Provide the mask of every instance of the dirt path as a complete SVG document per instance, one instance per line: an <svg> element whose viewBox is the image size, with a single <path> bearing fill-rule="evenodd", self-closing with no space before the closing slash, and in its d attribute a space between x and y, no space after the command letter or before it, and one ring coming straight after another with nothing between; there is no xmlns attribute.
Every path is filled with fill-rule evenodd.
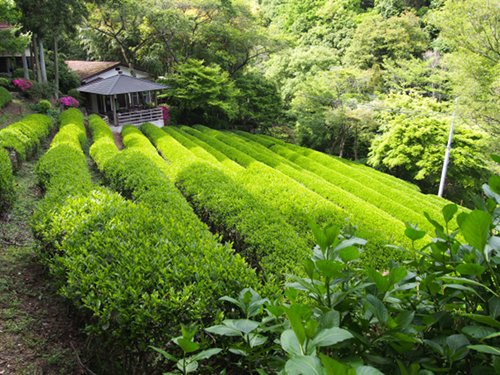
<svg viewBox="0 0 500 375"><path fill-rule="evenodd" d="M40 193L36 185L33 170L35 162L25 162L16 176L18 198L13 208L7 216L0 219L0 375L9 374L85 374L78 354L84 346L84 340L71 318L67 303L57 296L46 272L39 263L34 249L35 243L29 226L29 222Z"/></svg>

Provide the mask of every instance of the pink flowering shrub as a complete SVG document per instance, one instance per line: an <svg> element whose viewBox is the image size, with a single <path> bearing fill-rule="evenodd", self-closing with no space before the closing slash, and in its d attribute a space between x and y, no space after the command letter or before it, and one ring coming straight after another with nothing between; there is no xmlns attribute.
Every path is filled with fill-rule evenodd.
<svg viewBox="0 0 500 375"><path fill-rule="evenodd" d="M12 85L21 92L24 93L29 90L32 86L33 85L31 81L19 78L12 80Z"/></svg>
<svg viewBox="0 0 500 375"><path fill-rule="evenodd" d="M161 105L160 107L162 111L163 121L165 126L168 125L170 118L169 107L165 105Z"/></svg>
<svg viewBox="0 0 500 375"><path fill-rule="evenodd" d="M64 108L71 107L75 107L75 108L79 107L79 103L78 100L77 100L71 96L63 96L65 97L61 97L58 101L60 105Z"/></svg>

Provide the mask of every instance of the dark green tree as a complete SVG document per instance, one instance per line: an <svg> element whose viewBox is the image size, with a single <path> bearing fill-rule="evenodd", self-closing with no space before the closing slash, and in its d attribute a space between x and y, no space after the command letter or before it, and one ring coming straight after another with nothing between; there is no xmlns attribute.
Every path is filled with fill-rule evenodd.
<svg viewBox="0 0 500 375"><path fill-rule="evenodd" d="M177 123L190 124L200 123L208 126L219 127L227 127L230 121L236 118L238 111L237 99L239 92L230 78L228 73L223 71L219 66L213 64L206 66L202 60L190 59L185 63L177 65L174 73L163 78L162 81L169 86L164 95L168 103L172 105L174 118Z"/></svg>

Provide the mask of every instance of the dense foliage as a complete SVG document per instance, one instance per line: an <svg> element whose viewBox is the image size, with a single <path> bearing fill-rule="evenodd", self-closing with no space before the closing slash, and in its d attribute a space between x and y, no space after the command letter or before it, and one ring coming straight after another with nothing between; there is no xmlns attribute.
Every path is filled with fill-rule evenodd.
<svg viewBox="0 0 500 375"><path fill-rule="evenodd" d="M272 300L262 297L252 289L243 289L238 296L225 296L220 298L235 309L220 323L204 329L204 333L216 337L215 348L195 352L205 348L203 340L196 341L194 327L182 327L182 336L173 340L180 348L170 347L170 352L154 348L177 366L174 372L189 373L201 366L200 361L214 356L218 357L217 367L232 372L296 374L432 374L436 373L463 374L477 373L494 374L500 370L498 337L500 302L498 291L500 274L498 224L498 208L500 204L499 176L493 176L483 190L487 199L481 208L459 215L457 205L450 204L443 207L440 220L426 215L433 228L434 238L422 246L414 245L427 234L408 223L405 234L412 242L413 259L404 263L393 262L383 271L368 267L360 259L365 241L330 225L323 227L312 225L317 244L312 257L304 262L305 277L294 275L290 276L283 300ZM453 232L449 225L455 221L458 227Z"/></svg>
<svg viewBox="0 0 500 375"><path fill-rule="evenodd" d="M12 96L10 92L4 87L0 86L0 109L4 107L10 102L12 101Z"/></svg>

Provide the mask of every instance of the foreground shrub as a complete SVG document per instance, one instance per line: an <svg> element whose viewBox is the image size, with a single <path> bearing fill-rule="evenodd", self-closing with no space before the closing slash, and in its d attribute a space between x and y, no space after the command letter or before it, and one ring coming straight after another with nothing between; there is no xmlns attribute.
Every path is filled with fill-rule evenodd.
<svg viewBox="0 0 500 375"><path fill-rule="evenodd" d="M500 177L494 176L484 190L487 200L479 208L467 213L461 213L455 204L443 206L440 219L429 219L436 236L424 246L416 248L415 243L427 234L408 224L405 233L413 245L414 260L403 263L392 262L384 271L361 267L359 261L366 240L344 235L336 226L312 227L317 243L311 259L304 262L305 277L291 276L285 292L288 300L271 302L251 289L244 289L239 296L226 296L221 298L236 309L218 324L205 329L210 336L216 335L218 362L211 362L216 368L213 373L222 368L228 373L333 374L495 374L500 370L499 318L500 314L499 284L500 280ZM175 358L164 351L160 351L169 361ZM454 220L459 228L455 231L449 230Z"/></svg>
<svg viewBox="0 0 500 375"><path fill-rule="evenodd" d="M9 91L5 88L1 86L0 87L0 109L4 107L10 102L12 101L12 97Z"/></svg>
<svg viewBox="0 0 500 375"><path fill-rule="evenodd" d="M51 118L44 115L37 114L26 116L18 122L12 124L3 129L0 130L0 146L14 151L16 156L17 162L22 162L36 153L40 147L41 141L49 135L53 127L53 122Z"/></svg>
<svg viewBox="0 0 500 375"><path fill-rule="evenodd" d="M14 179L11 161L7 151L0 146L0 214L7 210L11 206L14 201L15 197L14 183Z"/></svg>

